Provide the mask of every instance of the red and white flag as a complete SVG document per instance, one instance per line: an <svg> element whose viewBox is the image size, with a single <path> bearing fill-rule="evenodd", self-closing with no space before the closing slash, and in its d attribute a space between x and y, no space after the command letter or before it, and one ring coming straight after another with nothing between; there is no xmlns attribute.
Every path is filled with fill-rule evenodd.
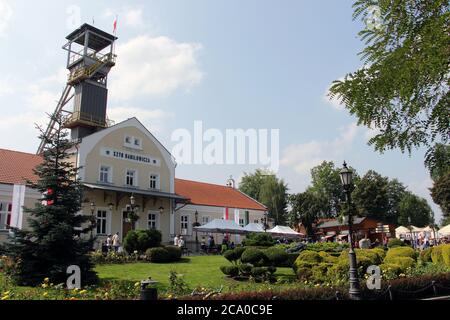
<svg viewBox="0 0 450 320"><path fill-rule="evenodd" d="M113 33L116 34L117 28L117 19L118 21L117 17L117 15L113 23Z"/></svg>

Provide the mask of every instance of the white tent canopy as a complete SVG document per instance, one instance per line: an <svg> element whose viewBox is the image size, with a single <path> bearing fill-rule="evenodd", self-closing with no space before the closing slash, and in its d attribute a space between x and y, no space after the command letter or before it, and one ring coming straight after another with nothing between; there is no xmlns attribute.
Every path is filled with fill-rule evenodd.
<svg viewBox="0 0 450 320"><path fill-rule="evenodd" d="M411 231L407 228L403 226L401 226L395 229L395 234L397 238L400 238L401 235L409 234L410 232Z"/></svg>
<svg viewBox="0 0 450 320"><path fill-rule="evenodd" d="M250 223L243 228L246 232L264 232L264 229L262 225L257 223Z"/></svg>
<svg viewBox="0 0 450 320"><path fill-rule="evenodd" d="M445 236L449 236L450 234L450 223L449 225L445 226L438 231L440 235Z"/></svg>
<svg viewBox="0 0 450 320"><path fill-rule="evenodd" d="M243 228L234 221L233 220L215 219L210 222L202 226L197 227L193 227L194 231L202 232L215 233L219 233L240 234L244 234L245 232L244 228Z"/></svg>
<svg viewBox="0 0 450 320"><path fill-rule="evenodd" d="M268 232L276 236L295 237L305 236L301 233L297 232L289 227L287 226L275 226L275 227L267 231Z"/></svg>

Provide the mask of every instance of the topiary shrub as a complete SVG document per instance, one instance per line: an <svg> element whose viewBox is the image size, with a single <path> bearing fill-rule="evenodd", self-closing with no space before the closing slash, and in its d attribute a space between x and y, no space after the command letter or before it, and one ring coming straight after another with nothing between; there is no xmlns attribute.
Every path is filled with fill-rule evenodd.
<svg viewBox="0 0 450 320"><path fill-rule="evenodd" d="M450 244L444 244L446 245L442 245L441 253L444 264L448 267L450 267Z"/></svg>
<svg viewBox="0 0 450 320"><path fill-rule="evenodd" d="M420 261L424 263L431 262L432 262L431 256L433 249L433 247L425 249L420 252L419 257Z"/></svg>
<svg viewBox="0 0 450 320"><path fill-rule="evenodd" d="M391 265L396 265L400 268L401 272L405 272L408 268L413 268L416 264L415 260L409 257L405 257L402 256L398 257L392 257L384 261L388 264Z"/></svg>
<svg viewBox="0 0 450 320"><path fill-rule="evenodd" d="M318 283L322 283L327 282L330 280L327 274L328 273L328 269L334 266L332 263L319 263L318 265L314 265L311 270L311 278L314 282Z"/></svg>
<svg viewBox="0 0 450 320"><path fill-rule="evenodd" d="M251 270L251 276L257 281L271 281L275 278L273 278L273 274L276 270L276 268L272 267L253 267Z"/></svg>
<svg viewBox="0 0 450 320"><path fill-rule="evenodd" d="M173 262L180 261L182 256L182 249L176 246L170 245L164 247L168 253L168 262Z"/></svg>
<svg viewBox="0 0 450 320"><path fill-rule="evenodd" d="M386 255L385 260L386 261L394 257L408 257L414 260L416 259L416 252L410 247L395 247L390 249L389 249Z"/></svg>
<svg viewBox="0 0 450 320"><path fill-rule="evenodd" d="M152 248L148 249L145 253L146 257L147 260L153 263L164 263L168 262L169 258L169 254L167 250L165 248L161 247L155 247L157 248Z"/></svg>
<svg viewBox="0 0 450 320"><path fill-rule="evenodd" d="M388 248L392 248L396 247L405 246L405 243L401 240L397 238L391 238L390 240L389 238L388 245L387 243Z"/></svg>
<svg viewBox="0 0 450 320"><path fill-rule="evenodd" d="M388 263L384 263L378 266L380 267L384 279L389 279L387 280L394 279L400 275L403 271L400 265L396 264Z"/></svg>
<svg viewBox="0 0 450 320"><path fill-rule="evenodd" d="M323 261L323 259L319 254L318 252L306 250L300 253L296 261L296 262L299 261L311 263L319 263Z"/></svg>
<svg viewBox="0 0 450 320"><path fill-rule="evenodd" d="M223 273L229 277L233 278L239 275L239 270L237 266L221 266L220 269Z"/></svg>
<svg viewBox="0 0 450 320"><path fill-rule="evenodd" d="M289 255L282 249L275 247L271 247L265 250L264 249L264 253L268 259L268 263L272 266L279 267L286 265L287 262L289 258Z"/></svg>
<svg viewBox="0 0 450 320"><path fill-rule="evenodd" d="M169 246L165 247L160 247L152 248L148 249L145 253L147 261L154 263L164 263L175 262L180 260L182 255L181 250L180 248L173 246Z"/></svg>
<svg viewBox="0 0 450 320"><path fill-rule="evenodd" d="M253 248L247 248L243 253L241 257L242 264L243 263L248 263L256 267L258 266L262 266L266 263L267 259L265 255L262 250L257 249Z"/></svg>
<svg viewBox="0 0 450 320"><path fill-rule="evenodd" d="M432 262L435 264L444 264L444 261L442 253L442 245L434 247L433 248L431 255Z"/></svg>
<svg viewBox="0 0 450 320"><path fill-rule="evenodd" d="M250 276L251 272L251 269L254 267L250 264L244 263L238 265L239 273L244 276Z"/></svg>
<svg viewBox="0 0 450 320"><path fill-rule="evenodd" d="M132 253L136 251L140 253L146 252L147 249L160 246L162 237L160 231L152 229L148 230L133 230L128 232L123 242L123 246L127 253Z"/></svg>
<svg viewBox="0 0 450 320"><path fill-rule="evenodd" d="M223 257L227 259L230 262L234 264L237 264L237 259L238 261L239 257L238 258L234 249L230 250L228 250L223 253Z"/></svg>
<svg viewBox="0 0 450 320"><path fill-rule="evenodd" d="M246 237L247 238L242 241L243 246L254 246L269 247L274 245L275 241L269 233L251 233L246 236Z"/></svg>
<svg viewBox="0 0 450 320"><path fill-rule="evenodd" d="M381 247L377 247L372 249L370 249L374 252L379 256L382 261L385 258L386 254L386 250L385 250Z"/></svg>
<svg viewBox="0 0 450 320"><path fill-rule="evenodd" d="M337 263L338 259L337 257L333 256L326 252L322 251L320 252L319 253L320 258L321 257L323 262L330 263Z"/></svg>

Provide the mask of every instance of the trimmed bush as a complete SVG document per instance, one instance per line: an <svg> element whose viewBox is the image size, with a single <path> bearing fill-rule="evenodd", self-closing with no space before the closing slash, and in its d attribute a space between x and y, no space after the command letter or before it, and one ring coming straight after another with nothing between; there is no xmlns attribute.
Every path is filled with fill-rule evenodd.
<svg viewBox="0 0 450 320"><path fill-rule="evenodd" d="M249 276L253 267L251 264L248 264L245 263L238 265L239 272L244 276Z"/></svg>
<svg viewBox="0 0 450 320"><path fill-rule="evenodd" d="M242 264L243 263L248 263L253 265L254 266L260 266L264 265L267 260L267 258L263 252L263 251L258 249L252 248L247 248L243 253L241 257Z"/></svg>
<svg viewBox="0 0 450 320"><path fill-rule="evenodd" d="M179 261L181 258L181 249L177 247L171 246L167 246L169 247L161 247L151 248L147 250L145 254L146 256L147 261L154 263L166 263Z"/></svg>
<svg viewBox="0 0 450 320"><path fill-rule="evenodd" d="M450 244L445 244L447 245L442 245L441 254L442 254L442 258L444 262L444 264L448 267L450 267Z"/></svg>
<svg viewBox="0 0 450 320"><path fill-rule="evenodd" d="M401 240L397 238L392 238L390 239L389 240L387 245L389 249L390 248L405 246L405 243Z"/></svg>
<svg viewBox="0 0 450 320"><path fill-rule="evenodd" d="M243 246L254 246L269 247L274 245L275 241L269 233L251 233L246 236L246 237L247 238L242 241Z"/></svg>
<svg viewBox="0 0 450 320"><path fill-rule="evenodd" d="M182 256L182 249L176 246L170 245L164 247L168 253L168 256L169 262L173 262L180 261Z"/></svg>
<svg viewBox="0 0 450 320"><path fill-rule="evenodd" d="M442 245L434 247L433 248L431 255L432 262L435 264L444 264L443 256L442 255Z"/></svg>
<svg viewBox="0 0 450 320"><path fill-rule="evenodd" d="M271 247L265 250L264 249L264 253L268 259L268 263L272 266L279 267L286 265L287 261L288 261L289 255L282 249L275 247Z"/></svg>
<svg viewBox="0 0 450 320"><path fill-rule="evenodd" d="M318 252L306 250L302 252L301 252L298 257L296 261L296 262L299 261L311 263L318 263L322 262L323 258L320 256Z"/></svg>
<svg viewBox="0 0 450 320"><path fill-rule="evenodd" d="M383 260L384 259L386 255L386 251L381 247L378 247L371 249L372 251L377 253L381 260Z"/></svg>
<svg viewBox="0 0 450 320"><path fill-rule="evenodd" d="M251 276L256 280L260 281L264 281L273 280L273 273L277 272L275 267L253 267L251 270Z"/></svg>
<svg viewBox="0 0 450 320"><path fill-rule="evenodd" d="M431 256L433 249L432 247L421 251L419 255L419 257L420 261L424 262L424 263L432 261Z"/></svg>
<svg viewBox="0 0 450 320"><path fill-rule="evenodd" d="M220 269L224 274L228 276L233 278L239 275L239 270L237 266L221 266Z"/></svg>
<svg viewBox="0 0 450 320"><path fill-rule="evenodd" d="M392 257L386 260L386 263L390 265L395 265L399 266L402 272L405 272L408 268L412 268L414 267L416 263L415 260L409 257L405 257L399 256L401 257Z"/></svg>
<svg viewBox="0 0 450 320"><path fill-rule="evenodd" d="M123 242L123 246L127 253L132 253L135 251L142 253L146 252L146 250L150 248L159 247L161 243L161 232L157 230L152 229L148 230L133 230L128 232Z"/></svg>
<svg viewBox="0 0 450 320"><path fill-rule="evenodd" d="M395 257L408 257L414 260L416 259L416 252L410 247L395 247L390 249L389 249L384 260L387 261L392 258Z"/></svg>
<svg viewBox="0 0 450 320"><path fill-rule="evenodd" d="M344 250L349 248L349 245L345 243L342 244L334 242L319 242L317 243L307 244L306 250L320 252L320 251L324 251L328 253L339 253L343 251Z"/></svg>
<svg viewBox="0 0 450 320"><path fill-rule="evenodd" d="M320 258L321 257L323 262L330 263L337 263L338 259L337 257L333 256L326 252L322 251L320 252L319 253Z"/></svg>
<svg viewBox="0 0 450 320"><path fill-rule="evenodd" d="M333 267L333 263L320 263L320 264L313 266L311 270L311 279L317 283L321 283L328 282L329 280L327 273L329 268Z"/></svg>

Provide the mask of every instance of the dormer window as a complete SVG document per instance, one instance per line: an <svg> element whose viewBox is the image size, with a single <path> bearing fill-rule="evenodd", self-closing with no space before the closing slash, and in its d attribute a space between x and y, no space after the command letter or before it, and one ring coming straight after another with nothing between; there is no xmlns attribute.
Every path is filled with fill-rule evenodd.
<svg viewBox="0 0 450 320"><path fill-rule="evenodd" d="M124 141L124 146L130 148L135 149L142 150L142 139L138 137L130 136L125 136Z"/></svg>

